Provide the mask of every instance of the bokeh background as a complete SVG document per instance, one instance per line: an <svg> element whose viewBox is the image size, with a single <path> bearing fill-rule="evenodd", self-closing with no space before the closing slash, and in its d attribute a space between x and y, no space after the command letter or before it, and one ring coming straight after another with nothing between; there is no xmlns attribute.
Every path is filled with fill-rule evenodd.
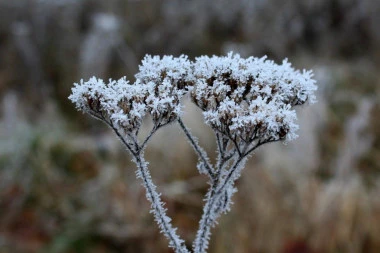
<svg viewBox="0 0 380 253"><path fill-rule="evenodd" d="M132 81L144 54L188 54L191 58L201 55L224 54L232 50L244 56L267 56L279 62L287 56L296 68L313 69L319 86L317 104L299 110L300 131L298 140L287 145L277 143L265 145L253 156L237 184L239 191L235 196L232 212L222 217L217 228L213 230L210 252L230 253L253 252L313 253L322 252L380 252L380 1L370 0L251 0L217 1L37 0L0 0L0 252L63 252L171 252L164 237L160 235L151 215L144 191L136 179L130 157L111 131L100 122L78 112L67 98L73 83L94 75L105 79L126 76ZM203 195L207 189L206 178L197 174L195 155L179 128L174 125L160 131L146 151L153 177L183 238L192 242L201 215ZM187 106L185 118L194 134L198 136L211 157L215 156L214 134L203 124L200 112L186 101Z"/></svg>

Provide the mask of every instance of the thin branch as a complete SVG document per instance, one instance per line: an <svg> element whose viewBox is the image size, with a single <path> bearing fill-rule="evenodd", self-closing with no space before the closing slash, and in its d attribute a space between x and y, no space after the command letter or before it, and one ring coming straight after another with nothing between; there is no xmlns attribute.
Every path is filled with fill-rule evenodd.
<svg viewBox="0 0 380 253"><path fill-rule="evenodd" d="M225 158L225 149L226 145L224 145L220 142L222 141L219 133L217 132L214 134L216 135L216 139L218 150L218 155L216 167L216 177L217 179L218 177L218 176L221 172L221 170L223 166Z"/></svg>
<svg viewBox="0 0 380 253"><path fill-rule="evenodd" d="M253 151L260 146L267 143L278 141L278 139L270 139L262 142L260 141L250 149L246 152L242 156L238 158L234 166L232 167L224 181L224 182L220 188L218 190L216 194L220 194L229 182L234 175L238 167L238 164L244 159Z"/></svg>
<svg viewBox="0 0 380 253"><path fill-rule="evenodd" d="M220 142L223 141L219 138L221 138L219 133L215 133L216 137L217 144L219 156L220 154L222 159L224 157L223 154L224 153L223 150L225 150L225 145L224 145Z"/></svg>
<svg viewBox="0 0 380 253"><path fill-rule="evenodd" d="M94 113L90 111L88 113L95 118L102 121L112 129L121 141L127 148L131 153L133 155L137 154L136 153L131 146L127 141L120 133L118 130L114 125L114 124L111 120L107 120L101 112L97 112L102 116L99 116ZM135 149L137 149L137 146L135 146Z"/></svg>
<svg viewBox="0 0 380 253"><path fill-rule="evenodd" d="M218 153L217 170L213 181L206 195L207 199L204 208L204 212L201 219L199 223L199 228L197 232L196 239L194 240L193 247L194 252L201 253L206 251L209 242L209 238L211 234L210 227L220 214L222 209L225 204L220 201L215 199L218 187L220 185L220 181L223 174L223 170L226 164L234 155L238 149L234 149L227 157L225 153L228 146L228 142L233 140L230 138L221 140L221 138L224 138L222 134L215 130L218 149ZM225 191L225 197L227 194Z"/></svg>
<svg viewBox="0 0 380 253"><path fill-rule="evenodd" d="M222 136L222 141L223 147L226 151L227 149L227 148L230 142L229 138L226 138L223 134Z"/></svg>
<svg viewBox="0 0 380 253"><path fill-rule="evenodd" d="M246 157L248 155L260 146L264 144L273 142L278 141L280 140L278 139L270 139L268 140L263 141L259 140L256 144L257 145L255 145L246 152L244 153L244 157Z"/></svg>
<svg viewBox="0 0 380 253"><path fill-rule="evenodd" d="M194 252L205 252L208 246L209 239L211 226L216 220L219 216L222 208L217 206L220 202L222 197L226 197L226 192L227 186L232 184L237 178L242 167L240 166L241 164L251 152L263 144L276 141L276 139L268 140L267 141L259 142L250 149L239 156L236 160L234 164L229 171L228 175L226 177L223 182L219 182L219 186L212 185L208 193L208 197L204 208L204 212L201 219L200 224L194 244ZM249 146L245 146L244 150L245 149Z"/></svg>
<svg viewBox="0 0 380 253"><path fill-rule="evenodd" d="M224 159L224 162L226 162L230 160L232 157L233 159L233 157L236 153L236 149L234 149L230 151Z"/></svg>
<svg viewBox="0 0 380 253"><path fill-rule="evenodd" d="M245 157L239 157L232 168L230 170L223 183L219 189L217 190L216 195L221 194L225 187L226 187L233 177L238 167L238 166Z"/></svg>
<svg viewBox="0 0 380 253"><path fill-rule="evenodd" d="M129 144L119 132L117 128L115 127L114 126L112 122L106 122L107 126L108 124L116 134L118 137L131 153L131 154L135 156L136 155L136 151L132 149L131 145ZM137 147L134 148L137 149Z"/></svg>
<svg viewBox="0 0 380 253"><path fill-rule="evenodd" d="M133 143L133 144L135 147L137 153L139 149L138 139L137 141L137 136L131 132L126 132L126 134L130 139Z"/></svg>
<svg viewBox="0 0 380 253"><path fill-rule="evenodd" d="M226 138L222 135L219 132L215 131L218 147L218 157L217 161L214 184L218 184L224 168L229 160L237 153L236 149L233 149L227 152L227 148L229 143L231 140L228 138Z"/></svg>
<svg viewBox="0 0 380 253"><path fill-rule="evenodd" d="M190 143L193 148L197 154L201 161L202 161L207 173L212 180L214 179L215 175L214 169L213 168L209 161L209 159L206 153L202 147L200 147L196 138L192 136L190 132L184 124L180 117L178 120L179 124L184 132Z"/></svg>
<svg viewBox="0 0 380 253"><path fill-rule="evenodd" d="M135 136L139 136L139 132L141 127L141 123L140 125L138 125L135 131Z"/></svg>
<svg viewBox="0 0 380 253"><path fill-rule="evenodd" d="M193 248L194 252L200 253L204 253L208 247L211 231L210 233L211 226L216 220L220 214L220 212L215 212L221 209L215 205L220 202L220 198L225 191L226 181L230 181L231 176L225 180L222 186L217 191L218 185L214 184L212 186L207 194L208 195L206 203L204 207L204 212L202 216L200 221L200 225L195 239L193 244ZM244 158L239 157L236 161L233 167L231 168L230 173L233 171L236 171L236 169ZM215 210L216 207L218 210Z"/></svg>
<svg viewBox="0 0 380 253"><path fill-rule="evenodd" d="M184 242L176 233L176 228L173 228L170 222L171 220L166 214L166 210L163 205L160 195L156 190L156 187L153 182L149 171L147 165L142 156L142 151L146 144L153 134L160 126L154 127L151 132L151 133L146 139L143 145L139 146L137 142L136 136L132 136L131 133L126 133L133 142L135 151L114 125L112 121L109 121L102 117L92 114L96 118L105 122L109 126L110 126L122 142L132 154L134 158L134 161L138 167L137 176L142 179L146 192L147 199L151 202L152 209L155 219L160 227L161 231L169 240L169 245L174 249L176 253L189 253L189 252L184 244Z"/></svg>
<svg viewBox="0 0 380 253"><path fill-rule="evenodd" d="M242 156L242 154L240 150L239 146L237 142L236 138L237 137L233 138L230 136L229 136L233 143L234 143L236 151L238 152L239 156Z"/></svg>
<svg viewBox="0 0 380 253"><path fill-rule="evenodd" d="M172 227L171 220L166 214L166 210L160 197L160 194L156 192L156 187L153 182L149 171L147 167L147 164L144 160L141 153L138 153L135 157L134 155L135 160L134 160L138 168L137 176L142 179L146 192L147 199L151 202L152 212L154 215L156 221L160 228L162 233L169 239L169 245L174 249L176 253L189 253L189 252L185 245L183 240L176 234L176 228Z"/></svg>
<svg viewBox="0 0 380 253"><path fill-rule="evenodd" d="M165 126L170 124L172 122L168 122L164 123L154 123L154 125L150 132L143 142L139 147L139 150L143 150L146 146L148 142L154 134L156 132L161 128Z"/></svg>
<svg viewBox="0 0 380 253"><path fill-rule="evenodd" d="M143 150L146 147L147 143L151 138L156 131L160 128L160 124L154 124L154 125L149 134L140 146L139 149L139 150Z"/></svg>

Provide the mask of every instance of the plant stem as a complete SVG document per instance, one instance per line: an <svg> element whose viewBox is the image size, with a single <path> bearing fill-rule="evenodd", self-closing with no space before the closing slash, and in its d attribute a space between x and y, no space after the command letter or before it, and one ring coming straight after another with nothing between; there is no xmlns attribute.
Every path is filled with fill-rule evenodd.
<svg viewBox="0 0 380 253"><path fill-rule="evenodd" d="M149 171L147 167L147 164L144 159L142 154L139 153L134 156L134 161L136 164L138 169L137 172L137 177L141 179L146 190L146 195L147 199L151 202L152 213L153 213L156 221L160 228L162 233L168 238L169 242L169 246L173 248L176 253L189 253L189 252L184 244L184 242L176 233L176 228L172 228L171 219L167 216L166 211L164 204L160 198L160 194L156 192L156 187L153 182Z"/></svg>
<svg viewBox="0 0 380 253"><path fill-rule="evenodd" d="M169 246L173 248L176 253L189 253L189 252L185 245L183 240L175 233L177 229L172 227L171 220L167 215L165 206L160 197L160 194L156 190L156 186L153 182L148 168L147 163L144 159L143 155L143 151L148 141L158 128L160 128L160 125L154 127L142 145L139 146L136 140L130 145L118 130L112 123L113 122L108 122L104 119L103 119L113 130L132 155L137 168L136 174L138 178L141 178L143 185L146 190L146 195L147 199L151 202L151 211L154 215L156 221L163 234L168 238L169 242ZM137 140L137 136L133 136L127 135L131 138Z"/></svg>
<svg viewBox="0 0 380 253"><path fill-rule="evenodd" d="M192 136L192 135L185 125L181 119L182 118L178 118L178 121L180 126L184 132L190 143L193 148L204 165L206 172L212 181L215 177L215 173L209 161L209 159L206 153L203 149L199 144L196 138Z"/></svg>
<svg viewBox="0 0 380 253"><path fill-rule="evenodd" d="M207 195L208 195L204 208L204 212L200 221L200 226L197 232L196 238L193 245L194 252L199 253L204 253L208 247L208 242L210 238L211 233L210 232L211 226L216 220L220 214L220 213L213 212L216 206L225 191L226 186L229 185L234 177L231 176L226 178L222 184L220 181L216 182L211 186ZM244 159L245 158L239 157L233 166L230 170L230 174L236 170ZM221 187L218 186L221 185Z"/></svg>

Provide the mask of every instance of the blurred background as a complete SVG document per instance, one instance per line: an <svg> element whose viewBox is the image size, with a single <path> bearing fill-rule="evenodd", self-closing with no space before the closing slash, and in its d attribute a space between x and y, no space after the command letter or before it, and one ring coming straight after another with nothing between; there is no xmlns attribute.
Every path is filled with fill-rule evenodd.
<svg viewBox="0 0 380 253"><path fill-rule="evenodd" d="M186 54L193 58L200 55L225 54L231 50L245 56L267 56L278 63L287 56L296 68L313 69L319 86L317 104L299 109L300 137L287 145L276 143L265 145L253 156L237 184L239 191L235 194L232 212L222 217L212 236L210 252L263 252L303 253L332 252L380 252L380 1L368 0L250 0L218 1L36 0L0 0L0 253L37 252L169 252L166 239L160 234L150 213L144 190L135 178L135 168L125 150L110 130L100 122L78 112L67 98L73 83L93 76L116 79L126 75L132 81L144 54ZM154 179L182 237L191 243L195 235L202 209L203 195L207 189L206 178L197 174L195 155L179 128L174 125L161 131L153 140L146 153ZM202 123L200 112L189 103L185 114L186 122L211 156L216 157L213 133Z"/></svg>

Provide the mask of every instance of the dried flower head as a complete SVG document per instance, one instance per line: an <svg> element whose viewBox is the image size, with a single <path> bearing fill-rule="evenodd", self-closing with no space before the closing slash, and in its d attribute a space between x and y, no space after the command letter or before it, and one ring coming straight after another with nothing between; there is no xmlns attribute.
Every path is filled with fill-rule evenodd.
<svg viewBox="0 0 380 253"><path fill-rule="evenodd" d="M186 56L182 55L178 58L171 56L164 56L161 58L158 56L153 56L146 55L139 67L139 71L135 76L138 81L142 84L148 85L150 90L149 94L145 101L149 109L150 114L155 122L167 123L176 120L181 113L181 100L185 93L187 92L189 83L185 81L191 74L191 63Z"/></svg>
<svg viewBox="0 0 380 253"><path fill-rule="evenodd" d="M70 100L76 104L77 109L81 110L101 120L104 120L113 124L126 131L132 131L140 127L143 118L147 112L147 108L145 101L149 91L148 86L142 84L140 85L136 83L132 85L124 78L114 81L110 80L107 84L101 79L93 77L86 81L81 80L80 83L75 83L72 89L72 93L69 97Z"/></svg>
<svg viewBox="0 0 380 253"><path fill-rule="evenodd" d="M198 107L202 109L206 123L218 131L231 137L239 137L248 143L255 139L293 139L297 136L295 132L298 128L294 106L303 104L307 101L315 102L314 92L317 88L313 79L311 70L301 72L292 68L290 63L285 60L279 65L265 58L258 58L250 57L245 59L236 54L230 53L226 56L216 56L210 57L204 56L197 58L194 64L193 77L194 87L191 92L192 99Z"/></svg>

